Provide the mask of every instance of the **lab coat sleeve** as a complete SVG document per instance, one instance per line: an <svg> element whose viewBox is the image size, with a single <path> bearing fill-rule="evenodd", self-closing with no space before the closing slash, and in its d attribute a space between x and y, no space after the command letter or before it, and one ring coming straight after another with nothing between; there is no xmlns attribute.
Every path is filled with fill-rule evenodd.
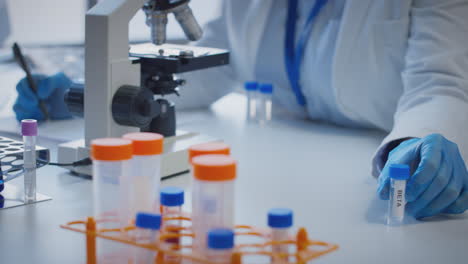
<svg viewBox="0 0 468 264"><path fill-rule="evenodd" d="M465 161L468 162L468 0L418 0L413 2L411 13L411 22L407 50L405 58L405 67L402 73L404 92L400 99L394 118L394 127L388 136L384 139L373 160L373 175L377 177L385 164L387 153L392 149L388 146L402 138L417 137L424 137L432 133L439 133L457 144Z"/></svg>
<svg viewBox="0 0 468 264"><path fill-rule="evenodd" d="M170 98L176 105L176 109L187 109L202 108L206 107L231 91L237 85L235 72L232 65L227 65L181 74L177 77L186 80L186 84L179 89L180 97L172 96ZM226 4L222 4L221 15L216 19L208 23L204 29L204 35L201 40L194 44L197 46L210 47L231 50L227 27L226 17Z"/></svg>

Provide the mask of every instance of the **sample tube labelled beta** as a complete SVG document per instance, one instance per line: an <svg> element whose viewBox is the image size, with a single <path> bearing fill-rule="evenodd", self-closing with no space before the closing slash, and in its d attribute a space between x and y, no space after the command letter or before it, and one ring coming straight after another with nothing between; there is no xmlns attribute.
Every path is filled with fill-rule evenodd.
<svg viewBox="0 0 468 264"><path fill-rule="evenodd" d="M390 191L389 198L388 213L387 224L391 226L399 225L403 223L405 213L406 199L405 197L406 193L406 183L410 176L410 169L408 165L396 164L392 164L389 169L390 181Z"/></svg>

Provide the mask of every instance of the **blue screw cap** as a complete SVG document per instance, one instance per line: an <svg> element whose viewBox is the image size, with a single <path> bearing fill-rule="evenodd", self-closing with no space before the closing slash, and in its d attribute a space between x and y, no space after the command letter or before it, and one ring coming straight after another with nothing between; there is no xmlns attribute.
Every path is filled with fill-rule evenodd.
<svg viewBox="0 0 468 264"><path fill-rule="evenodd" d="M155 230L159 230L161 226L161 215L159 214L144 213L140 212L141 213L137 213L135 223L136 227L142 228Z"/></svg>
<svg viewBox="0 0 468 264"><path fill-rule="evenodd" d="M258 83L256 82L245 82L244 84L245 90L250 91L254 91L258 90Z"/></svg>
<svg viewBox="0 0 468 264"><path fill-rule="evenodd" d="M162 189L161 190L160 196L161 204L164 206L180 206L184 204L184 190L180 188L176 187L166 187Z"/></svg>
<svg viewBox="0 0 468 264"><path fill-rule="evenodd" d="M273 208L275 209L271 209L268 213L268 226L272 228L288 228L292 226L293 224L293 214L292 210L285 208Z"/></svg>
<svg viewBox="0 0 468 264"><path fill-rule="evenodd" d="M260 92L266 94L272 94L273 92L273 85L268 83L266 84L260 84L259 87Z"/></svg>
<svg viewBox="0 0 468 264"><path fill-rule="evenodd" d="M208 232L208 238L207 240L208 248L213 249L232 249L234 246L234 232L230 229L213 229Z"/></svg>
<svg viewBox="0 0 468 264"><path fill-rule="evenodd" d="M390 178L398 180L408 180L410 176L410 169L408 165L402 164L391 164L389 168L389 172Z"/></svg>

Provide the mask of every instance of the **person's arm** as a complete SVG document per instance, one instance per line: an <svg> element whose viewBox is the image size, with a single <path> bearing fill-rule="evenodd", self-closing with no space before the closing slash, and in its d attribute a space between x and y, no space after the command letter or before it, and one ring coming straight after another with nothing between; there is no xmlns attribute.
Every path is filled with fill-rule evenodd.
<svg viewBox="0 0 468 264"><path fill-rule="evenodd" d="M232 64L228 65L207 69L181 74L177 77L187 80L186 85L180 87L180 97L172 96L169 98L175 102L177 109L189 109L206 107L231 91L235 86L239 84L236 80L236 73ZM218 18L208 23L204 29L204 34L201 40L194 44L197 46L210 47L231 50L231 43L229 39L228 29L226 24L228 10L225 1L223 1L221 13ZM231 61L236 54L230 53Z"/></svg>
<svg viewBox="0 0 468 264"><path fill-rule="evenodd" d="M412 5L410 30L403 74L404 92L398 103L394 126L391 132L384 140L374 160L374 175L381 177L379 192L383 199L387 196L386 188L387 174L385 169L391 162L414 163L413 176L409 183L409 200L416 205L414 210L416 216L423 217L436 214L448 208L450 202L455 203L448 212L465 211L468 204L468 185L465 164L468 158L468 85L468 0L415 0ZM441 200L435 197L449 193L450 199ZM441 136L427 136L435 132ZM459 147L454 146L450 141L454 142Z"/></svg>
<svg viewBox="0 0 468 264"><path fill-rule="evenodd" d="M423 137L433 133L439 133L458 144L464 158L468 162L468 140L466 132L468 127L468 0L420 0L413 3L410 32L406 57L405 67L402 73L402 79L404 83L404 93L400 99L394 119L394 126L390 134L384 139L374 160L374 175L378 176L386 161L385 157L389 149L387 145L404 138Z"/></svg>

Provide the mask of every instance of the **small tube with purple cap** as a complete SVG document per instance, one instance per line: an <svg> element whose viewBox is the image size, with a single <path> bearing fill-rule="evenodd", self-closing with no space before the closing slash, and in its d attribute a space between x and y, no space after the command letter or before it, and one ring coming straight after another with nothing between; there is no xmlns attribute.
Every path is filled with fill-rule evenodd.
<svg viewBox="0 0 468 264"><path fill-rule="evenodd" d="M23 137L24 149L23 159L24 175L24 202L27 203L36 202L36 147L37 125L37 121L33 119L25 119L21 121L21 132Z"/></svg>

